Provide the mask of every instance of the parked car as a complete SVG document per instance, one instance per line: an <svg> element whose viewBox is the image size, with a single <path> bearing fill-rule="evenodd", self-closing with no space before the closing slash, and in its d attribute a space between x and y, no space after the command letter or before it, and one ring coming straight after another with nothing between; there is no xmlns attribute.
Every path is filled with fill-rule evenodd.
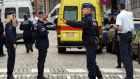
<svg viewBox="0 0 140 79"><path fill-rule="evenodd" d="M132 46L132 58L136 60L138 60L138 61L140 65L140 19L134 19L134 23L135 31L136 33L134 37L133 35Z"/></svg>
<svg viewBox="0 0 140 79"><path fill-rule="evenodd" d="M106 48L106 52L113 53L113 44L114 38L115 30L116 29L112 28L112 25L108 25L103 27L103 31L100 43L100 50L102 47L102 50L105 46Z"/></svg>
<svg viewBox="0 0 140 79"><path fill-rule="evenodd" d="M48 16L48 22L50 22L54 24L55 25L49 25L47 26L52 28L52 30L56 30L57 28L57 24L58 16L60 5L60 3L56 5L51 11Z"/></svg>
<svg viewBox="0 0 140 79"><path fill-rule="evenodd" d="M114 40L115 30L114 28L110 28L108 32L108 38L106 46L106 51L109 53L114 53L114 49L113 51L114 47L113 48L114 44Z"/></svg>
<svg viewBox="0 0 140 79"><path fill-rule="evenodd" d="M108 39L109 26L108 24L107 26L103 26L103 30L100 38L100 43L99 44L100 48L100 52L102 52L102 50L105 46L106 47Z"/></svg>
<svg viewBox="0 0 140 79"><path fill-rule="evenodd" d="M49 14L48 17L48 21L53 23L56 18L58 18L58 14L60 6L60 2L59 4L57 4Z"/></svg>

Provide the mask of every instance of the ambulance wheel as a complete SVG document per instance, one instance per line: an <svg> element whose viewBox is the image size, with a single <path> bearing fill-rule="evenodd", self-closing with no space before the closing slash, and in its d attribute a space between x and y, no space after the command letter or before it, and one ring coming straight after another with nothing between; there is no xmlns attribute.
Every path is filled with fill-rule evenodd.
<svg viewBox="0 0 140 79"><path fill-rule="evenodd" d="M64 47L58 47L58 53L62 54L65 53L66 53L66 48Z"/></svg>

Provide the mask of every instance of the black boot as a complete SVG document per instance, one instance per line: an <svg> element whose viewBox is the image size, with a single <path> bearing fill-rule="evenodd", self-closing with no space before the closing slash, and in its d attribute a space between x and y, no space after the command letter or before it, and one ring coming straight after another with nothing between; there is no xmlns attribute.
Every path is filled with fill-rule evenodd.
<svg viewBox="0 0 140 79"><path fill-rule="evenodd" d="M1 54L0 57L4 57L5 55L6 54Z"/></svg>
<svg viewBox="0 0 140 79"><path fill-rule="evenodd" d="M103 77L99 77L98 79L103 79Z"/></svg>
<svg viewBox="0 0 140 79"><path fill-rule="evenodd" d="M29 49L28 50L27 48L26 53L29 53Z"/></svg>
<svg viewBox="0 0 140 79"><path fill-rule="evenodd" d="M49 79L45 77L41 77L37 76L37 79Z"/></svg>
<svg viewBox="0 0 140 79"><path fill-rule="evenodd" d="M14 79L16 78L12 75L8 75L7 78L8 79Z"/></svg>
<svg viewBox="0 0 140 79"><path fill-rule="evenodd" d="M125 79L135 79L132 77L125 77Z"/></svg>
<svg viewBox="0 0 140 79"><path fill-rule="evenodd" d="M121 65L117 65L119 66L116 66L116 68L121 68Z"/></svg>
<svg viewBox="0 0 140 79"><path fill-rule="evenodd" d="M33 52L33 48L29 49L32 51L30 52Z"/></svg>

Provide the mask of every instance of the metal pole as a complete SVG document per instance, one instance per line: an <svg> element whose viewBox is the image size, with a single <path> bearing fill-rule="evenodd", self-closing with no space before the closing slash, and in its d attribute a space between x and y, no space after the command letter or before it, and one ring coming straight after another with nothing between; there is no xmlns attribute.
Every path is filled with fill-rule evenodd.
<svg viewBox="0 0 140 79"><path fill-rule="evenodd" d="M46 14L46 0L44 0L44 11Z"/></svg>
<svg viewBox="0 0 140 79"><path fill-rule="evenodd" d="M118 11L118 0L111 0L111 13L113 14Z"/></svg>
<svg viewBox="0 0 140 79"><path fill-rule="evenodd" d="M39 0L35 0L34 2L36 15L38 14L38 11L39 7L38 9L39 4Z"/></svg>

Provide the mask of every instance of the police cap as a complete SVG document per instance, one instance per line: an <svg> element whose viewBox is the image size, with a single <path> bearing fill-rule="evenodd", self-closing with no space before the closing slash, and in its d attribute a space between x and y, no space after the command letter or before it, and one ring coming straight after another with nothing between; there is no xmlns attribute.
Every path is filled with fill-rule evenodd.
<svg viewBox="0 0 140 79"><path fill-rule="evenodd" d="M124 3L120 3L120 7L124 7L126 5Z"/></svg>
<svg viewBox="0 0 140 79"><path fill-rule="evenodd" d="M125 7L125 2L126 1L122 0L119 2L120 7Z"/></svg>
<svg viewBox="0 0 140 79"><path fill-rule="evenodd" d="M93 8L93 5L90 3L83 3L82 6L82 8Z"/></svg>
<svg viewBox="0 0 140 79"><path fill-rule="evenodd" d="M116 12L112 15L116 16L120 13Z"/></svg>
<svg viewBox="0 0 140 79"><path fill-rule="evenodd" d="M10 15L15 14L15 12L13 11L9 11L5 14Z"/></svg>
<svg viewBox="0 0 140 79"><path fill-rule="evenodd" d="M28 17L28 14L24 14L24 17Z"/></svg>

